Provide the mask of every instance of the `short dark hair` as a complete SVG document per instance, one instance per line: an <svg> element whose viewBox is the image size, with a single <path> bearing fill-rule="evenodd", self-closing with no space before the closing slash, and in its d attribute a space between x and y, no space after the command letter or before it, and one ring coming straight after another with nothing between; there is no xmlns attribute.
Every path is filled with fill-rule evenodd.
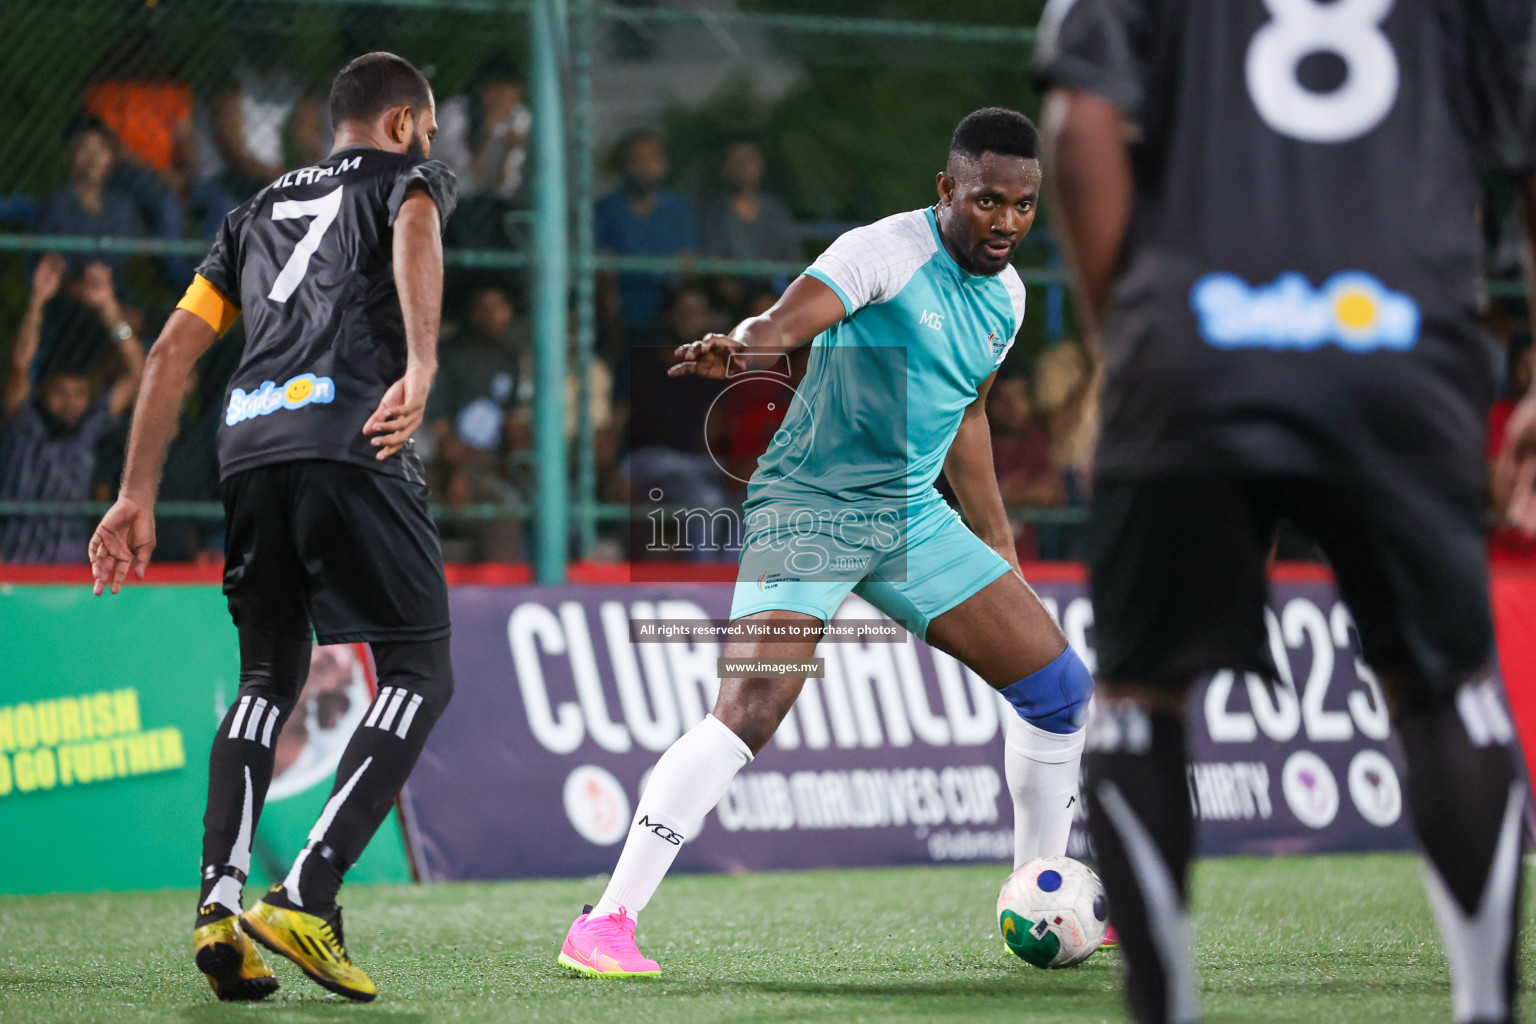
<svg viewBox="0 0 1536 1024"><path fill-rule="evenodd" d="M329 97L329 109L332 125L339 125L345 122L366 122L394 107L409 106L414 112L429 106L430 86L424 75L410 61L391 53L378 51L362 55L349 62L334 78Z"/></svg>
<svg viewBox="0 0 1536 1024"><path fill-rule="evenodd" d="M101 118L91 113L77 113L66 122L62 135L65 142L72 145L80 136L93 132L101 134L106 137L108 141L115 144L116 136Z"/></svg>
<svg viewBox="0 0 1536 1024"><path fill-rule="evenodd" d="M986 152L1029 159L1038 159L1038 130L1027 116L1014 110L998 107L988 107L973 111L960 122L953 135L950 150L951 157L962 156L971 159L978 159Z"/></svg>

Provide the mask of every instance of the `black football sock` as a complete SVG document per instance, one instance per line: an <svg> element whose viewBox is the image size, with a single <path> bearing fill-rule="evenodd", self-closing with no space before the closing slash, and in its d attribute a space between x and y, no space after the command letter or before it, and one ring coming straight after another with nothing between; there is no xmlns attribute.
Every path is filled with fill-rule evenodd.
<svg viewBox="0 0 1536 1024"><path fill-rule="evenodd" d="M1497 684L1490 680L1461 687L1453 703L1401 711L1397 723L1408 765L1407 787L1412 820L1426 863L1425 880L1450 966L1454 1018L1460 1024L1496 1024L1513 1020L1517 973L1518 928L1522 886L1521 857L1526 784L1515 758L1514 731Z"/></svg>
<svg viewBox="0 0 1536 1024"><path fill-rule="evenodd" d="M1140 1024L1188 1024L1199 1019L1187 916L1187 879L1193 844L1193 829L1187 781L1183 723L1177 716L1153 713L1128 700L1101 700L1088 726L1085 759L1088 822L1108 900L1109 917L1118 934L1124 967L1126 998L1133 1018Z"/></svg>
<svg viewBox="0 0 1536 1024"><path fill-rule="evenodd" d="M210 755L208 797L205 814L198 927L240 909L241 890L249 868L252 841L273 772L276 738L308 674L312 643L308 636L265 634L240 630L241 681L239 690L217 730Z"/></svg>
<svg viewBox="0 0 1536 1024"><path fill-rule="evenodd" d="M269 900L325 918L335 915L335 897L346 871L355 863L387 815L414 766L432 728L452 697L453 681L448 639L418 643L379 643L371 644L378 673L378 693L341 757L332 794L283 885Z"/></svg>

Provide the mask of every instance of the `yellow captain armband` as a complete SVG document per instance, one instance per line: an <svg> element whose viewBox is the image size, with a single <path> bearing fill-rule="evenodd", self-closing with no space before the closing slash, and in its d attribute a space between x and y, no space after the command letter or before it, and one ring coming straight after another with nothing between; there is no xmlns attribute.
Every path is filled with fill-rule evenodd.
<svg viewBox="0 0 1536 1024"><path fill-rule="evenodd" d="M196 276L176 308L186 310L203 320L221 336L232 326L241 313L240 308L229 301L217 288L201 275Z"/></svg>

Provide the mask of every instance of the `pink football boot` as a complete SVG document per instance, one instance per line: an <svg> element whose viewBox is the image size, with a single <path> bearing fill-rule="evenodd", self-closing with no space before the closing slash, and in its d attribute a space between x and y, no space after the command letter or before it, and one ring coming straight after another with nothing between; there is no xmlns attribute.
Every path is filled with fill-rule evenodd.
<svg viewBox="0 0 1536 1024"><path fill-rule="evenodd" d="M559 964L591 977L613 978L626 977L659 977L661 973L657 963L644 957L638 950L634 938L636 923L623 907L616 913L601 917L591 917L591 907L587 906L570 928L558 958Z"/></svg>

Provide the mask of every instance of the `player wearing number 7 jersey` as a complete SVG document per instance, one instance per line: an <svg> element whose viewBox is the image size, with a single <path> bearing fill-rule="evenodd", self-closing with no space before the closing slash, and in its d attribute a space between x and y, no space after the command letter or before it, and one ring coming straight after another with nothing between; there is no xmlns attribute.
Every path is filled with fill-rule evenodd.
<svg viewBox="0 0 1536 1024"><path fill-rule="evenodd" d="M1265 624L1266 562L1281 517L1308 533L1327 556L1402 740L1407 806L1424 855L1426 883L1444 943L1457 1022L1487 1024L1514 1020L1526 784L1496 679L1485 550L1484 424L1493 393L1491 346L1478 321L1482 285L1481 176L1519 176L1527 232L1536 238L1536 11L1529 0L1052 0L1040 25L1038 61L1051 87L1045 105L1048 175L1060 194L1052 219L1069 243L1086 325L1102 322L1106 377L1089 543L1100 691L1084 757L1090 829L1122 943L1129 1005L1141 1024L1188 1023L1199 1018L1185 909L1193 840L1184 750L1184 698L1196 676L1220 668L1275 674ZM1511 448L1528 453L1536 442L1536 397L1513 420ZM1531 516L1536 460L1527 456L1514 506Z"/></svg>
<svg viewBox="0 0 1536 1024"><path fill-rule="evenodd" d="M224 592L239 635L242 682L213 739L194 957L220 999L261 999L278 985L251 939L294 961L322 987L359 1001L374 999L375 985L348 957L335 898L344 875L383 821L452 692L446 583L421 464L411 445L435 371L443 272L441 231L457 200L454 176L427 156L436 127L432 91L418 69L393 54L373 53L355 59L337 75L329 98L336 148L317 165L286 173L228 216L207 259L150 353L119 496L90 543L96 594L118 590L131 568L142 579L153 548L155 493L184 383L197 358L243 314L247 343L231 382L218 439L226 530ZM275 741L309 670L312 635L321 643L369 642L380 689L340 758L334 790L285 880L242 916L242 885L249 870L252 840L273 771Z"/></svg>

